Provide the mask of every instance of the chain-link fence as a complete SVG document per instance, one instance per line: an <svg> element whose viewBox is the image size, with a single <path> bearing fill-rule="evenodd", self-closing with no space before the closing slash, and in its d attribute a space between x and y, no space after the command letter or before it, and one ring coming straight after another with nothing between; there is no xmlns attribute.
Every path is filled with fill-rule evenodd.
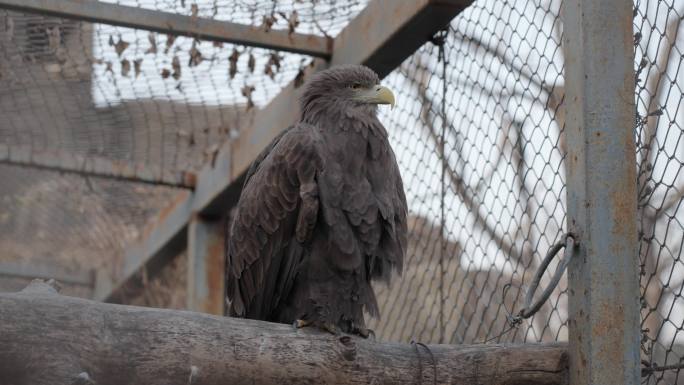
<svg viewBox="0 0 684 385"><path fill-rule="evenodd" d="M425 44L384 80L397 95L398 109L380 111L399 162L409 203L409 245L404 273L389 286L377 285L382 318L369 322L380 340L430 343L527 342L567 340L567 283L564 278L537 314L521 323L514 322L533 277L549 247L560 240L566 229L565 143L562 136L565 124L561 0L513 1L478 0L453 20L445 35ZM313 59L307 56L211 42L132 29L11 12L0 12L0 117L0 151L35 153L50 150L153 166L160 173L198 170L224 142L240 135L239 122L246 109L263 107ZM634 13L640 242L642 303L642 356L649 366L676 365L684 355L682 298L684 219L680 211L684 158L680 151L684 117L680 107L684 98L684 39L680 34L684 5L674 0L636 0ZM124 246L137 237L144 223L181 192L178 186L161 186L35 169L7 158L0 167L0 259L46 257L97 268L119 258ZM121 4L334 38L365 6L365 1L186 1L138 0ZM166 290L184 291L177 278L184 275L181 263L160 275ZM650 371L644 383L677 383L679 371ZM183 302L165 295L136 298L135 303L178 307ZM542 287L549 283L557 266L554 262L542 278Z"/></svg>
<svg viewBox="0 0 684 385"><path fill-rule="evenodd" d="M682 109L684 94L684 37L683 33L684 3L672 0L644 0L636 2L634 16L635 43L636 97L637 114L636 119L638 177L638 199L642 308L642 357L647 365L661 367L681 364L684 357L684 302L682 295L684 273L682 241L684 237L684 212L682 207L684 186L681 172L684 168L683 148L681 141L684 134L684 115ZM643 382L650 384L673 384L683 382L678 368L664 371L649 372Z"/></svg>
<svg viewBox="0 0 684 385"><path fill-rule="evenodd" d="M561 49L560 1L524 2L477 1L452 22L442 46L439 41L427 43L385 80L398 92L399 108L383 114L401 168L410 208L410 241L405 274L388 288L380 287L382 320L375 325L381 338L390 340L453 343L479 343L487 341L550 341L567 339L566 282L562 283L538 314L512 330L508 319L520 310L526 288L550 245L560 239L565 220L564 151L560 135L563 129L563 61ZM555 268L553 264L543 282L547 282Z"/></svg>
<svg viewBox="0 0 684 385"><path fill-rule="evenodd" d="M40 15L0 10L0 200L0 258L7 260L45 259L80 268L106 268L115 265L126 246L139 237L145 224L181 192L182 181L163 177L183 172L196 172L215 155L222 143L239 135L239 119L250 109L264 106L313 59L307 56L225 43L214 43L186 37ZM201 1L121 0L113 3L123 5L258 26L264 29L284 29L292 32L334 37L365 5L364 1L318 1L314 3L294 1ZM79 172L79 166L87 162L147 168L166 186L141 183L98 178L99 173ZM77 173L59 173L63 166L46 167L40 160L46 153L53 159L76 160L77 167L65 167Z"/></svg>

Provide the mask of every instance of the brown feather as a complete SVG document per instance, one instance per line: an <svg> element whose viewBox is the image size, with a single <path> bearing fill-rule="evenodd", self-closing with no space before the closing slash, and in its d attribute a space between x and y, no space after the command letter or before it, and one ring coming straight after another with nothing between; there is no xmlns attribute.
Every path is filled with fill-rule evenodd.
<svg viewBox="0 0 684 385"><path fill-rule="evenodd" d="M406 244L406 201L399 171L384 128L377 118L375 106L359 103L350 98L350 85L356 83L371 87L378 83L377 75L367 68L360 66L343 66L320 72L313 77L304 90L302 98L302 117L299 123L277 137L250 167L230 231L227 250L228 272L227 292L231 315L289 323L302 317L316 323L329 322L348 332L365 325L363 311L378 317L378 307L371 283L372 279L389 279L392 269L401 270Z"/></svg>

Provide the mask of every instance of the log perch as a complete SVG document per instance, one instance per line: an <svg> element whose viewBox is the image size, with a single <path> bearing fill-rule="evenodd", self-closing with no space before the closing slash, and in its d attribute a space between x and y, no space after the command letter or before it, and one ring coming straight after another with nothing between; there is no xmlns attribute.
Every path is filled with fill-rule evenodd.
<svg viewBox="0 0 684 385"><path fill-rule="evenodd" d="M567 383L567 347L563 343L510 345L429 345L429 351L420 344L382 343L346 335L336 336L307 328L296 330L287 325L215 316L197 313L109 304L64 296L45 283L35 281L22 292L0 294L0 385L80 384L111 385L135 384L148 385L278 384L371 384L558 385Z"/></svg>

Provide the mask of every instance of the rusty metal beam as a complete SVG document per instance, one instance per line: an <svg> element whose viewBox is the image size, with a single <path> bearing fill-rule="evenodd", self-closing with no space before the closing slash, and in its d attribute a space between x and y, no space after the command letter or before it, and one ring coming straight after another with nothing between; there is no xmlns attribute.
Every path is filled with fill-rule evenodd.
<svg viewBox="0 0 684 385"><path fill-rule="evenodd" d="M304 54L318 57L329 58L331 54L331 39L321 36L292 33L282 30L265 30L261 27L190 16L135 7L112 4L89 0L0 0L0 8L29 13L36 13L91 22L100 23L177 35L183 35L205 40L218 41Z"/></svg>
<svg viewBox="0 0 684 385"><path fill-rule="evenodd" d="M567 170L568 228L579 236L579 247L569 266L569 378L572 385L606 384L635 385L640 383L640 347L638 254L636 153L634 127L635 98L632 3L619 0L565 0L563 4L563 46L565 54L567 120L565 130L568 152L565 158Z"/></svg>
<svg viewBox="0 0 684 385"><path fill-rule="evenodd" d="M52 171L138 182L187 188L195 188L196 174L190 171L174 171L164 170L162 167L90 155L86 156L57 149L35 150L28 146L24 146L0 144L0 164L4 164L34 168Z"/></svg>
<svg viewBox="0 0 684 385"><path fill-rule="evenodd" d="M58 264L44 260L31 259L30 261L19 262L5 261L0 261L0 276L30 279L54 279L61 283L89 287L93 288L95 274L94 270L80 270L68 269Z"/></svg>
<svg viewBox="0 0 684 385"><path fill-rule="evenodd" d="M455 16L472 3L472 0L436 0L386 1L371 1L358 17L352 20L347 27L334 40L331 65L363 63L376 71L382 79L402 63L408 56L428 41L441 29L448 25Z"/></svg>
<svg viewBox="0 0 684 385"><path fill-rule="evenodd" d="M156 229L152 235L143 237L139 242L127 249L126 256L128 266L145 266L148 260L153 267L160 260L168 260L182 251L187 245L187 226L193 215L201 215L205 218L222 218L237 201L245 173L256 156L286 127L296 122L299 113L298 100L298 88L311 73L327 67L330 63L317 59L305 70L303 75L289 83L265 108L255 111L243 120L239 138L224 144L211 164L206 165L198 175L196 189L188 201L179 206L172 205L168 209L174 214L157 217L152 226ZM410 2L387 0L373 0L340 34L335 40L331 64L354 63L367 65L385 76L393 68L414 53L415 49L426 42L467 6L471 1L425 0ZM125 276L118 275L117 283L108 286L108 290L100 291L97 299L117 302L116 291L135 274Z"/></svg>
<svg viewBox="0 0 684 385"><path fill-rule="evenodd" d="M225 280L224 235L224 221L220 219L207 219L195 214L190 222L188 230L188 258L187 281L187 309L194 311L218 315L224 315L225 295L224 284Z"/></svg>

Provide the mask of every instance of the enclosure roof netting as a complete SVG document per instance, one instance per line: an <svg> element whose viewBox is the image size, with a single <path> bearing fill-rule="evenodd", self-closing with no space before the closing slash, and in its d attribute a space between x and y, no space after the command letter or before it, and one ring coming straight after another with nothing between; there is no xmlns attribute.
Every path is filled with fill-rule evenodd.
<svg viewBox="0 0 684 385"><path fill-rule="evenodd" d="M179 188L58 172L13 164L1 155L11 152L27 154L29 166L34 154L51 153L151 167L164 172L197 172L216 152L223 143L240 135L238 122L241 116L265 105L313 59L308 56L240 45L202 41L193 38L42 15L0 10L0 159L0 260L46 259L85 269L111 266L121 256L125 246L138 239L144 226L175 197L187 191ZM264 30L283 30L292 33L334 37L366 6L366 0L270 1L196 0L123 0L104 2L254 26Z"/></svg>

